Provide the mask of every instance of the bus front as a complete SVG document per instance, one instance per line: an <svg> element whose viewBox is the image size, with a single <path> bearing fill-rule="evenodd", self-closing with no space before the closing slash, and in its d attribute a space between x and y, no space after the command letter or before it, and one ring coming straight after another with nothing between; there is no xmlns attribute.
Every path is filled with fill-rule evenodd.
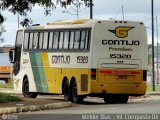
<svg viewBox="0 0 160 120"><path fill-rule="evenodd" d="M93 36L92 47L91 60L92 58L91 67L91 73L97 73L95 74L91 74L91 94L96 95L101 95L106 103L126 103L129 96L135 96L144 95L146 91L146 86L147 64L147 39L146 30L144 24L140 22L126 21L98 21L95 25L93 31Z"/></svg>

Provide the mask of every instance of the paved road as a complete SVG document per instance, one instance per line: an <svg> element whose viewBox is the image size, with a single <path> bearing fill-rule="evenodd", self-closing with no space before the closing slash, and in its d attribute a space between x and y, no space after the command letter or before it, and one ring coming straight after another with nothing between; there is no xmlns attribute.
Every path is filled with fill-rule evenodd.
<svg viewBox="0 0 160 120"><path fill-rule="evenodd" d="M160 119L160 115L158 116L156 116L158 113L160 114L160 99L152 100L144 100L146 99L140 100L131 100L127 103L129 104L105 104L102 99L89 99L85 101L84 104L79 105L73 104L73 107L69 108L57 109L44 111L34 112L28 114L19 115L20 119L25 120L30 120L28 119L37 120L76 120L97 119L95 120L102 119L107 119L111 120L112 118L107 114L154 114L155 116L150 116L149 119L152 119L152 117L156 120ZM87 114L88 116L86 117L85 115ZM115 118L113 118L116 120L119 120ZM91 116L89 115L93 115L94 116Z"/></svg>

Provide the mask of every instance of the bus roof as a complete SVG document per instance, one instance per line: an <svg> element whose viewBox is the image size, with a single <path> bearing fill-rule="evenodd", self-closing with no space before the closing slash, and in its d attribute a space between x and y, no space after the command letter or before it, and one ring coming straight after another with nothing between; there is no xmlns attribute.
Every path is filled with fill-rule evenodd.
<svg viewBox="0 0 160 120"><path fill-rule="evenodd" d="M24 29L27 30L32 30L45 29L50 28L48 29L55 28L63 28L61 27L66 28L71 27L75 26L74 27L78 26L81 27L79 26L85 27L83 26L89 27L93 26L91 25L98 23L96 22L100 22L100 23L105 21L109 21L115 23L126 23L131 22L143 24L142 22L132 21L115 20L104 20L88 19L79 19L75 20L63 20L52 22L46 24L48 25L40 25L38 24L29 26Z"/></svg>
<svg viewBox="0 0 160 120"><path fill-rule="evenodd" d="M88 23L92 21L96 21L93 19L78 19L76 20L63 21L59 21L48 23L46 24L49 25L69 25L80 24L84 24Z"/></svg>

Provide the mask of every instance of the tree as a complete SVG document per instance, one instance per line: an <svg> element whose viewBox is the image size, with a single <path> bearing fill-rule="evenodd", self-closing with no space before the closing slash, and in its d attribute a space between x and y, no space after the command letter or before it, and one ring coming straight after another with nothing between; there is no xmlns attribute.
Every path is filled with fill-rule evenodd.
<svg viewBox="0 0 160 120"><path fill-rule="evenodd" d="M4 42L4 38L2 38L2 34L6 31L3 25L0 25L0 43L3 43Z"/></svg>
<svg viewBox="0 0 160 120"><path fill-rule="evenodd" d="M24 27L25 27L29 26L32 22L32 20L27 18L24 18L22 22L19 23Z"/></svg>
<svg viewBox="0 0 160 120"><path fill-rule="evenodd" d="M74 6L75 1L82 2L88 7L90 6L89 2L91 1L89 0L1 0L0 3L0 10L4 10L8 9L11 12L15 14L17 13L22 16L27 14L27 12L31 12L33 7L37 4L40 6L42 6L44 8L45 12L46 15L50 14L51 10L56 8L56 5L60 5L65 8L69 5L73 4ZM0 12L0 24L4 22L4 18Z"/></svg>
<svg viewBox="0 0 160 120"><path fill-rule="evenodd" d="M148 54L148 65L152 64L151 63L152 54L151 56L151 54ZM148 51L152 48L152 44L148 44Z"/></svg>
<svg viewBox="0 0 160 120"><path fill-rule="evenodd" d="M86 6L88 7L92 4L90 4L92 0L0 0L0 27L3 29L5 29L1 26L4 21L5 21L4 17L1 13L1 11L7 10L13 13L14 14L18 13L18 14L22 16L26 16L27 14L27 12L31 12L33 7L37 4L42 7L44 8L45 14L45 15L49 15L51 11L52 10L56 8L56 5L61 5L61 7L67 8L67 6L72 5L77 5L74 3L79 2L77 3L82 3ZM29 25L30 21L27 20L29 19L24 19L21 23L22 26L26 26ZM4 31L2 30L0 32L0 40L2 41L5 40L1 38L1 36ZM78 4L81 5L83 4Z"/></svg>

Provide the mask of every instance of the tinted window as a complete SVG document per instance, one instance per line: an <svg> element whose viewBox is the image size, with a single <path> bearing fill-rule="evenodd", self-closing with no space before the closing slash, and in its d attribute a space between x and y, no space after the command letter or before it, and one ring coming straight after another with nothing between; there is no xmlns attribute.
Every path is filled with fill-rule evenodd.
<svg viewBox="0 0 160 120"><path fill-rule="evenodd" d="M49 49L52 49L53 41L53 32L50 32L49 37Z"/></svg>
<svg viewBox="0 0 160 120"><path fill-rule="evenodd" d="M48 32L44 32L43 47L43 49L47 49L48 43Z"/></svg>
<svg viewBox="0 0 160 120"><path fill-rule="evenodd" d="M88 29L81 29L77 30L64 30L58 31L60 30L54 31L45 31L29 32L29 31L24 34L24 49L28 49L40 50L45 49L43 50L52 49L58 50L60 51L62 49L72 51L74 51L89 50L90 36L90 30ZM17 37L17 42L21 40L18 40L18 39L22 39L21 33L19 33L18 32Z"/></svg>
<svg viewBox="0 0 160 120"><path fill-rule="evenodd" d="M59 45L59 49L62 49L63 47L63 42L64 36L64 32L60 32Z"/></svg>
<svg viewBox="0 0 160 120"><path fill-rule="evenodd" d="M21 45L22 44L23 36L23 31L18 31L17 34L16 39L16 43L17 45Z"/></svg>
<svg viewBox="0 0 160 120"><path fill-rule="evenodd" d="M41 49L42 49L43 39L43 32L40 32L39 39L39 44L38 48Z"/></svg>
<svg viewBox="0 0 160 120"><path fill-rule="evenodd" d="M75 34L74 45L74 49L78 49L79 48L80 38L80 31L76 31Z"/></svg>
<svg viewBox="0 0 160 120"><path fill-rule="evenodd" d="M24 40L24 49L28 49L28 43L29 37L29 33L25 33Z"/></svg>
<svg viewBox="0 0 160 120"><path fill-rule="evenodd" d="M53 44L53 48L56 49L58 48L58 44L59 32L54 32L54 39Z"/></svg>
<svg viewBox="0 0 160 120"><path fill-rule="evenodd" d="M39 34L38 33L34 33L33 40L34 38L33 43L33 49L37 49L38 43Z"/></svg>
<svg viewBox="0 0 160 120"><path fill-rule="evenodd" d="M33 33L30 33L29 40L29 49L32 49L33 41Z"/></svg>
<svg viewBox="0 0 160 120"><path fill-rule="evenodd" d="M68 49L69 41L69 32L65 32L64 39L64 47L62 48L67 49Z"/></svg>
<svg viewBox="0 0 160 120"><path fill-rule="evenodd" d="M74 35L75 32L71 32L70 34L70 38L69 49L73 49L74 41L74 37L75 33Z"/></svg>
<svg viewBox="0 0 160 120"><path fill-rule="evenodd" d="M84 49L85 41L87 40L86 37L86 31L82 31L81 34L80 49Z"/></svg>

